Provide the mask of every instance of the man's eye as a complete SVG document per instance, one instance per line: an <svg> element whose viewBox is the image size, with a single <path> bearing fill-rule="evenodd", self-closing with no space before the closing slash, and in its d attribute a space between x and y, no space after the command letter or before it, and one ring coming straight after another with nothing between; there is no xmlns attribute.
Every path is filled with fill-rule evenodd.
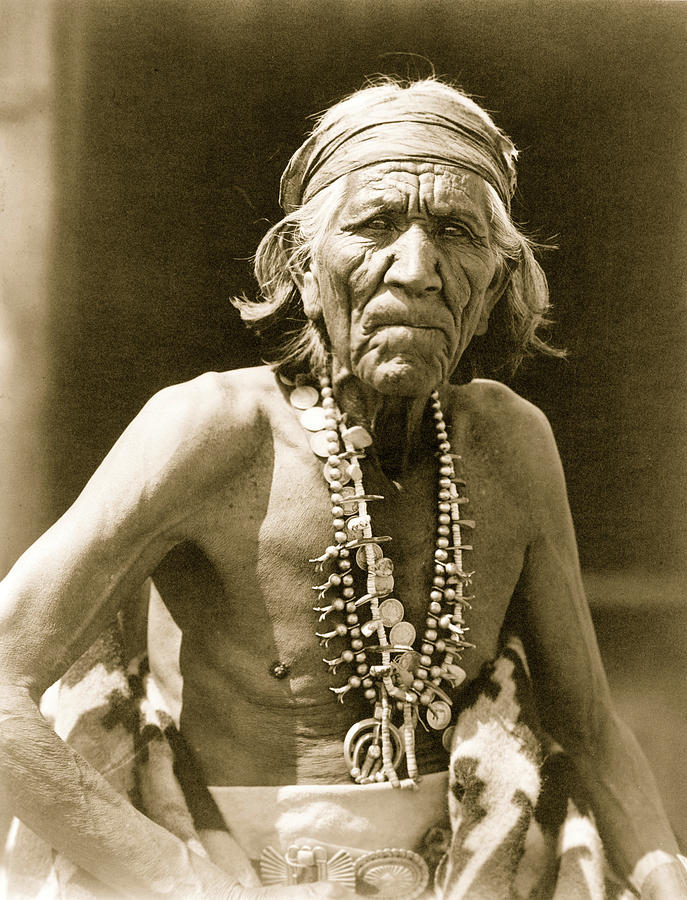
<svg viewBox="0 0 687 900"><path fill-rule="evenodd" d="M362 226L364 229L376 231L388 231L393 229L393 223L390 219L383 217L375 217L365 222Z"/></svg>
<svg viewBox="0 0 687 900"><path fill-rule="evenodd" d="M443 236L450 237L464 237L472 239L473 237L472 232L463 224L456 222L448 222L440 225L438 229L438 233Z"/></svg>

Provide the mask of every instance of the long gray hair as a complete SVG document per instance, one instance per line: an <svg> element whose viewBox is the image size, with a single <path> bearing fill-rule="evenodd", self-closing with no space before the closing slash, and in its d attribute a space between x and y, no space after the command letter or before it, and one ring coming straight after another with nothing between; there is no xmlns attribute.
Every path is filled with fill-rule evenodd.
<svg viewBox="0 0 687 900"><path fill-rule="evenodd" d="M257 248L254 271L261 292L256 300L240 297L232 300L248 326L256 330L262 339L268 359L283 371L294 373L320 370L326 363L329 350L328 337L321 322L312 322L305 315L297 283L300 275L309 269L311 256L324 236L343 197L343 178L339 178L294 209L268 231ZM477 376L510 376L526 356L539 352L561 356L562 352L551 347L539 333L548 323L549 298L546 277L535 257L537 246L515 224L502 198L490 182L486 182L491 240L503 273L507 272L508 283L492 314L486 335L473 338L451 380L465 381ZM325 131L343 115L372 99L376 103L408 91L426 97L471 105L501 135L489 117L459 89L433 79L404 83L385 77L336 104L318 119L312 136Z"/></svg>

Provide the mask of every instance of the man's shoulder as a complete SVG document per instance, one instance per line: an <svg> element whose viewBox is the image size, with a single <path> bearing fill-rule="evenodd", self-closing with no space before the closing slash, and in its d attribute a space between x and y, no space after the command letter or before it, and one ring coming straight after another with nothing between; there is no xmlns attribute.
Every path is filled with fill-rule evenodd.
<svg viewBox="0 0 687 900"><path fill-rule="evenodd" d="M266 366L221 372L207 372L188 381L163 388L148 401L128 430L145 446L155 445L157 457L174 467L200 464L203 469L222 460L222 467L229 466L252 454L258 442L268 436L270 428L269 410L277 403L280 395L271 370Z"/></svg>
<svg viewBox="0 0 687 900"><path fill-rule="evenodd" d="M244 430L253 427L267 408L273 403L278 392L273 374L268 367L263 366L220 372L206 372L188 381L163 388L151 398L145 408L148 412L148 418L170 419L176 422L183 421L193 432L197 429Z"/></svg>
<svg viewBox="0 0 687 900"><path fill-rule="evenodd" d="M209 372L183 383L164 388L151 398L125 430L89 481L74 507L78 516L98 514L97 510L110 509L115 524L128 515L127 527L137 533L171 519L178 520L200 499L229 484L253 465L263 449L271 446L271 417L267 409L276 403L281 394L270 371L263 368L220 373Z"/></svg>
<svg viewBox="0 0 687 900"><path fill-rule="evenodd" d="M502 383L485 379L475 379L468 384L457 387L453 397L454 407L467 417L467 425L473 442L494 460L499 460L501 467L529 475L551 473L558 470L560 464L554 436L547 417L541 409Z"/></svg>
<svg viewBox="0 0 687 900"><path fill-rule="evenodd" d="M545 414L536 406L502 383L485 380L476 380L456 388L453 396L454 408L458 414L457 423L462 419L457 436L465 449L466 465L470 462L483 477L499 485L496 496L510 498L525 519L527 540L531 540L554 521L561 527L560 513L567 509L565 481L560 459L551 427Z"/></svg>
<svg viewBox="0 0 687 900"><path fill-rule="evenodd" d="M547 430L549 423L541 409L501 382L488 379L474 379L467 384L455 388L452 400L457 407L464 409L473 420L500 430L519 429Z"/></svg>

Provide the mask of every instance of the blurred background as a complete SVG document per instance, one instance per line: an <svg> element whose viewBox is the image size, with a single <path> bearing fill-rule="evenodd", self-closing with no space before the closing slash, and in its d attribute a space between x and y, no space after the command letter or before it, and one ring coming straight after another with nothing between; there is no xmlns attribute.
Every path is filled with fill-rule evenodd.
<svg viewBox="0 0 687 900"><path fill-rule="evenodd" d="M620 712L636 733L653 767L683 850L687 843L687 791L681 763L687 746L687 611L685 602L687 531L687 343L685 224L685 4L666 2L552 2L364 0L223 0L0 0L0 522L0 569L5 572L19 553L66 508L122 429L154 391L202 372L254 364L260 356L227 300L238 291L253 292L250 257L269 224L278 220L278 176L308 127L307 119L378 72L425 76L434 68L475 95L522 149L516 217L538 237L559 245L544 260L555 308L555 340L571 352L568 361L536 359L517 376L512 386L546 410L556 432L565 465L587 587L611 684Z"/></svg>

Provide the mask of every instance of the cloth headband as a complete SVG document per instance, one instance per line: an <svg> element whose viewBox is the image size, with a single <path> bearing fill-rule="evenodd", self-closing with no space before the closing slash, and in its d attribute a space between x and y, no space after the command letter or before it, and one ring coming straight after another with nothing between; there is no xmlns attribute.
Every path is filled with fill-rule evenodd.
<svg viewBox="0 0 687 900"><path fill-rule="evenodd" d="M412 159L458 167L475 173L492 185L508 210L516 183L514 162L517 152L512 143L498 128L470 111L463 121L439 112L414 110L411 114L385 119L381 118L347 127L341 120L322 132L315 131L292 157L281 179L280 203L287 214L342 176L379 163Z"/></svg>

